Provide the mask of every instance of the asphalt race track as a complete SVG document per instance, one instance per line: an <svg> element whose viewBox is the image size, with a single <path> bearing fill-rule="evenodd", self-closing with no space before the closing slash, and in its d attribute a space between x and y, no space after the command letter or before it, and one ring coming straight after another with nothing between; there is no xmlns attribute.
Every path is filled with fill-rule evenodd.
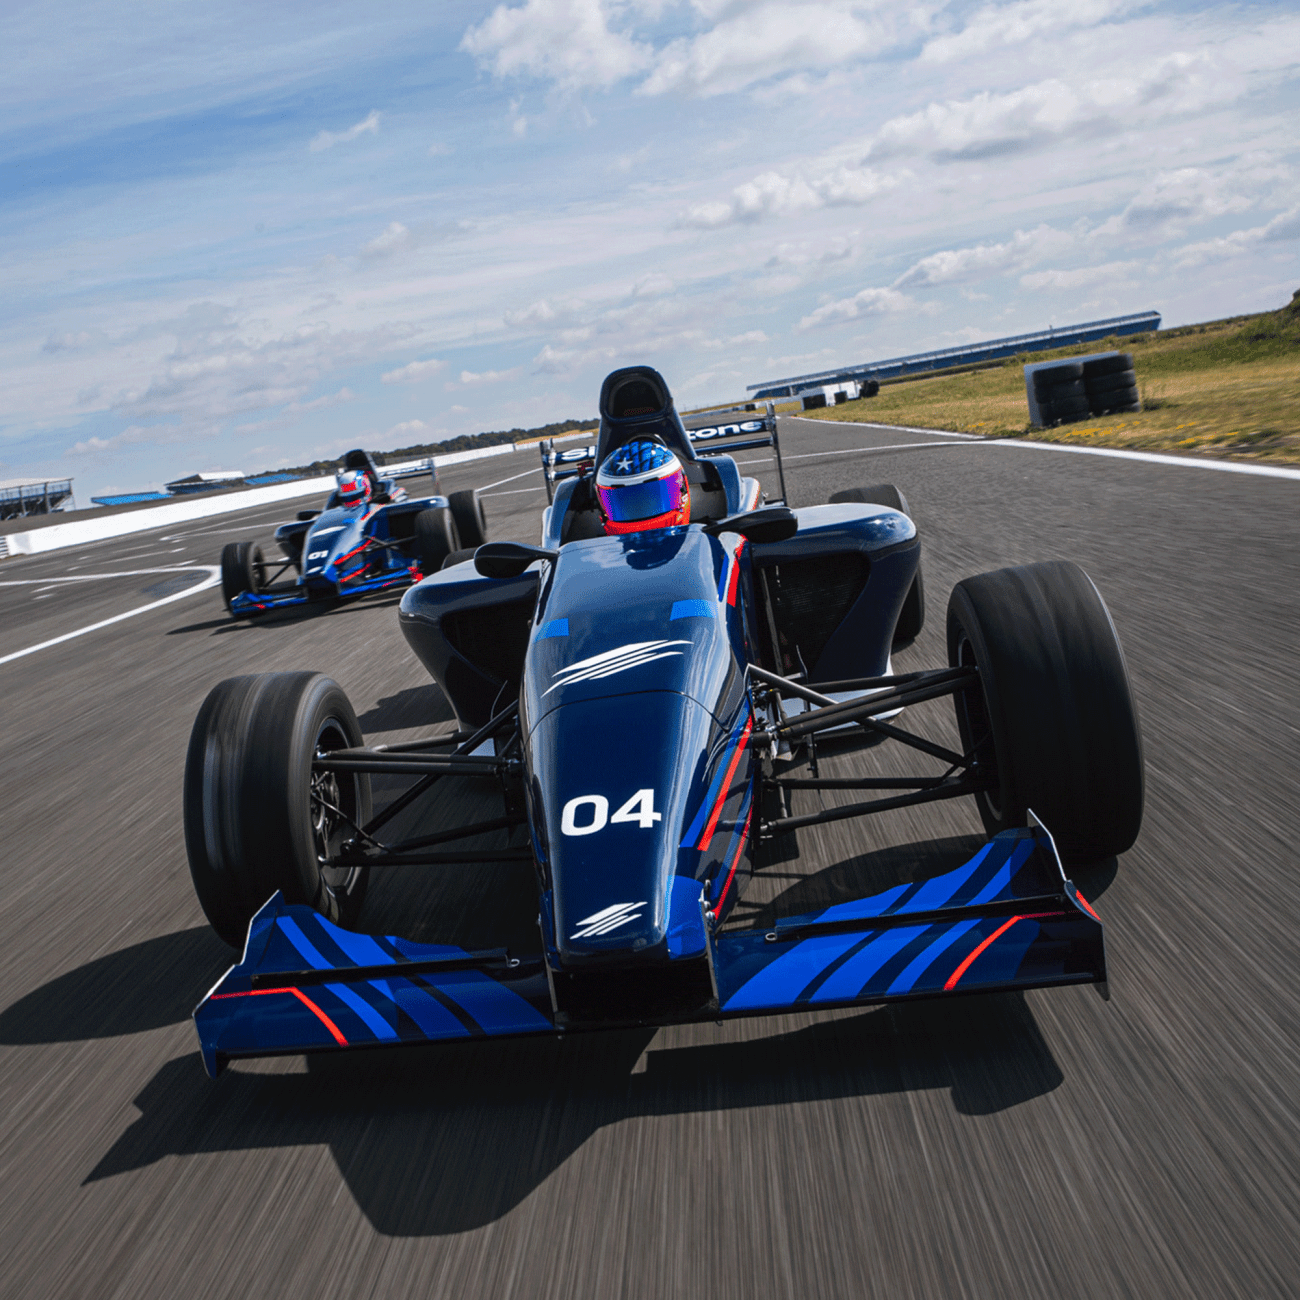
<svg viewBox="0 0 1300 1300"><path fill-rule="evenodd" d="M929 621L896 669L941 665L946 594L962 575L1060 556L1081 561L1108 601L1127 654L1145 730L1147 819L1134 850L1077 877L1107 925L1112 1001L1083 988L559 1040L507 1042L235 1065L215 1084L204 1076L188 1012L232 958L206 926L191 888L181 834L181 774L189 726L208 688L229 674L319 668L344 684L372 741L450 725L450 710L399 637L395 597L234 625L207 579L226 538L269 539L283 505L0 565L0 1296L366 1297L1266 1297L1294 1295L1300 1270L1300 895L1296 888L1300 753L1300 482L794 420L783 423L792 504L813 504L838 487L893 480L906 492L924 538ZM798 847L756 881L750 919L952 867L982 841L973 803L931 805L800 832ZM372 880L367 927L484 946L533 924L528 872L502 868L409 868ZM492 537L535 540L544 492L523 453L451 468L444 489L499 482L486 502ZM469 780L444 782L437 818L473 817L491 797ZM914 709L909 725L953 736L947 700ZM149 611L6 661L4 657L175 594ZM827 761L846 770L892 759L876 750Z"/></svg>

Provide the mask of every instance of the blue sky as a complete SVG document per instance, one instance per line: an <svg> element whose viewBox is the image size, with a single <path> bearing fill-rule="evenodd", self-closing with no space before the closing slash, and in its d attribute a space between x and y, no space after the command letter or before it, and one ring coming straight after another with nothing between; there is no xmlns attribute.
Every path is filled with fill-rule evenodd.
<svg viewBox="0 0 1300 1300"><path fill-rule="evenodd" d="M363 445L376 449L593 413L601 377L614 366L645 361L661 368L682 404L730 400L763 378L1151 307L1170 325L1281 306L1300 283L1300 13L1294 5L1137 4L1119 0L873 3L831 0L515 0L507 4L165 3L10 3L0 99L0 476L74 475L78 495L139 488L203 468L269 469Z"/></svg>

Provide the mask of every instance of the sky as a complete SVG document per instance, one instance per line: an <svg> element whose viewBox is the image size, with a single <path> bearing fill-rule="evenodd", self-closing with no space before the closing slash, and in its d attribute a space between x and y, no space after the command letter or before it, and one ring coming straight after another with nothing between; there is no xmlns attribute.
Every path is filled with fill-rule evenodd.
<svg viewBox="0 0 1300 1300"><path fill-rule="evenodd" d="M60 6L9 0L0 70L0 477L73 476L77 496L138 490L202 469L273 470L361 446L381 450L468 433L594 416L601 378L617 366L647 362L662 370L681 406L733 401L762 380L1150 308L1169 326L1282 306L1300 282L1300 5L970 0L511 0L507 3L197 0L65 0Z"/></svg>

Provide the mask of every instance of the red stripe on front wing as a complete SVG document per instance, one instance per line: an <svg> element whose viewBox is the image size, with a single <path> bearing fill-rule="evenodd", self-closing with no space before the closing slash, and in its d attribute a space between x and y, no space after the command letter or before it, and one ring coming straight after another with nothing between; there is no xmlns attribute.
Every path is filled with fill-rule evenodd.
<svg viewBox="0 0 1300 1300"><path fill-rule="evenodd" d="M348 1041L328 1014L299 988L290 986L280 988L258 989L212 995L208 1001L236 997L291 993L310 1009L313 1013L325 1026L340 1046L349 1046Z"/></svg>

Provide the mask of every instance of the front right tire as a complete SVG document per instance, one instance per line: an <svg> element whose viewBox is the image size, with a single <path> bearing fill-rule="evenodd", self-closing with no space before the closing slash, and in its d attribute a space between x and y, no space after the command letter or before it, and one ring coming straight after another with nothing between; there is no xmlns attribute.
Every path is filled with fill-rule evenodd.
<svg viewBox="0 0 1300 1300"><path fill-rule="evenodd" d="M979 681L954 697L963 752L978 751L978 770L993 778L993 788L975 796L988 834L1025 825L1031 809L1052 834L1064 864L1078 865L1117 855L1131 847L1140 829L1144 799L1144 765L1139 725L1123 653L1107 607L1086 573L1075 563L1057 561L1003 569L959 581L950 597L947 619L949 664L978 668Z"/></svg>

